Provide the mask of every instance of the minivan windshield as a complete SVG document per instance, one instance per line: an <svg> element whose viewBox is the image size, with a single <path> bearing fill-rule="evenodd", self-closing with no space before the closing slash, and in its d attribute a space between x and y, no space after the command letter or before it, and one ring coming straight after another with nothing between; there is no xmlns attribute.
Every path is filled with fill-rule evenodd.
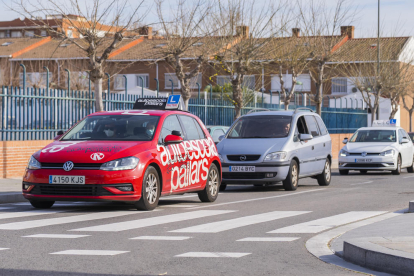
<svg viewBox="0 0 414 276"><path fill-rule="evenodd" d="M360 130L355 133L348 142L396 142L396 134L395 130L378 130L372 129L374 130Z"/></svg>
<svg viewBox="0 0 414 276"><path fill-rule="evenodd" d="M233 127L229 132L227 138L233 139L240 138L280 138L287 137L289 133L292 118L291 116L269 115L258 115L256 116L248 116L242 117L237 121Z"/></svg>
<svg viewBox="0 0 414 276"><path fill-rule="evenodd" d="M159 120L159 116L139 115L96 115L87 117L83 120L65 135L62 140L66 141L69 140L98 140L121 141L152 141Z"/></svg>

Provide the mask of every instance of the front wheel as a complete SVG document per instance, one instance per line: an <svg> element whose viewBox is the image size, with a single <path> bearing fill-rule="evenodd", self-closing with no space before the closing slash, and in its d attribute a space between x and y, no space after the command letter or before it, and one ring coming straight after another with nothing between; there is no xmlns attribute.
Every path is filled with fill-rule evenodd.
<svg viewBox="0 0 414 276"><path fill-rule="evenodd" d="M331 164L329 159L327 157L325 164L323 172L317 176L317 180L319 185L322 186L327 186L330 184L331 180Z"/></svg>
<svg viewBox="0 0 414 276"><path fill-rule="evenodd" d="M217 199L218 195L219 186L220 180L221 182L219 172L215 164L211 164L208 175L207 182L205 187L203 191L198 192L198 196L201 201L204 202L213 202Z"/></svg>
<svg viewBox="0 0 414 276"><path fill-rule="evenodd" d="M400 175L401 171L401 157L402 156L398 155L397 163L397 167L395 171L394 169L392 172L393 175Z"/></svg>
<svg viewBox="0 0 414 276"><path fill-rule="evenodd" d="M54 205L55 201L43 201L31 200L30 202L33 207L41 209L48 209L52 207Z"/></svg>
<svg viewBox="0 0 414 276"><path fill-rule="evenodd" d="M290 166L289 170L288 175L284 181L283 182L283 186L286 191L292 191L296 190L298 186L299 174L299 169L298 164L296 160L292 160Z"/></svg>
<svg viewBox="0 0 414 276"><path fill-rule="evenodd" d="M160 181L159 176L157 171L153 166L149 166L146 171L143 178L141 197L139 201L135 203L136 209L143 210L147 211L155 209L157 207L161 191L160 190Z"/></svg>

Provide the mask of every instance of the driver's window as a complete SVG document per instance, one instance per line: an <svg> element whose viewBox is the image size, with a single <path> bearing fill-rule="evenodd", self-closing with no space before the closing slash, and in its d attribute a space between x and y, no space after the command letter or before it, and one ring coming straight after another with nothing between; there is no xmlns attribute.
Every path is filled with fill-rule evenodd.
<svg viewBox="0 0 414 276"><path fill-rule="evenodd" d="M295 130L294 139L293 141L299 141L299 134L308 134L308 132L307 128L306 123L303 116L302 116L298 118Z"/></svg>
<svg viewBox="0 0 414 276"><path fill-rule="evenodd" d="M159 143L164 143L164 140L166 136L171 134L173 130L180 131L182 134L183 132L181 126L176 115L170 115L172 116L168 116L164 121L163 125L159 139Z"/></svg>

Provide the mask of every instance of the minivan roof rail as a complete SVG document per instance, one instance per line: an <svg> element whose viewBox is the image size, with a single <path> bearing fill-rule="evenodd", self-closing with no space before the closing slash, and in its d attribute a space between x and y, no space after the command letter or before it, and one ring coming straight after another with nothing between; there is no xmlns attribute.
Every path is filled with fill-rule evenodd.
<svg viewBox="0 0 414 276"><path fill-rule="evenodd" d="M261 108L256 108L251 110L246 114L248 114L256 112L267 111L271 111L269 109Z"/></svg>
<svg viewBox="0 0 414 276"><path fill-rule="evenodd" d="M294 114L295 114L300 111L307 111L314 112L311 108L301 107L300 108L296 108L294 112Z"/></svg>

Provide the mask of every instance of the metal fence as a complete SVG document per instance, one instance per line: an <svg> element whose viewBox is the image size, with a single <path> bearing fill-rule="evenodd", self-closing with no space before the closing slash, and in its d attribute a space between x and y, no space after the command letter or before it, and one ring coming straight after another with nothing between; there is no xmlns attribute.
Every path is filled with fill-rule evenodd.
<svg viewBox="0 0 414 276"><path fill-rule="evenodd" d="M86 91L70 91L58 89L51 89L29 88L24 89L19 87L2 87L0 98L0 124L1 140L38 140L53 139L58 130L66 130L85 116L95 111L94 92ZM225 100L190 98L189 111L199 117L207 125L232 125L234 118L234 107L230 101ZM350 133L359 128L367 125L367 111L362 109L346 108L335 108L323 107L322 118L327 126L330 133ZM103 93L103 99L105 110L115 110L132 109L135 100L141 96L137 95L110 94ZM284 110L280 104L261 103L253 102L242 109L242 115L255 108L264 108L272 110ZM296 105L295 100L289 109L294 109L304 105ZM314 106L306 106L314 109Z"/></svg>

